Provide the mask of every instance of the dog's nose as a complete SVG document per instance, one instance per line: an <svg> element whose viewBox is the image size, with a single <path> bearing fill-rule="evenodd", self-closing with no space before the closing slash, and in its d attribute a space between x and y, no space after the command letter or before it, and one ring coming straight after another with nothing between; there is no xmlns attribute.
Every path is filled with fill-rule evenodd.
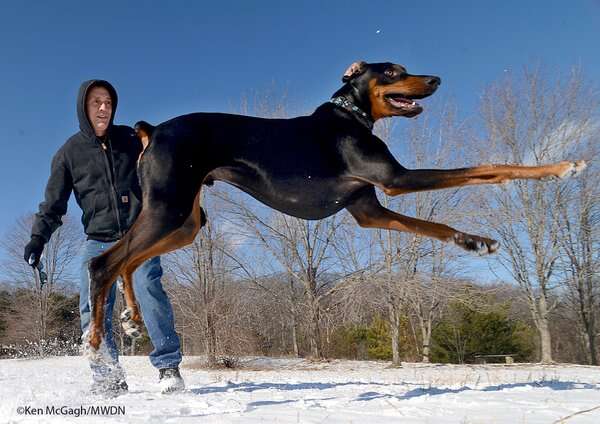
<svg viewBox="0 0 600 424"><path fill-rule="evenodd" d="M432 86L430 87L436 88L441 84L441 80L439 77L435 76L431 76L427 81L427 85Z"/></svg>

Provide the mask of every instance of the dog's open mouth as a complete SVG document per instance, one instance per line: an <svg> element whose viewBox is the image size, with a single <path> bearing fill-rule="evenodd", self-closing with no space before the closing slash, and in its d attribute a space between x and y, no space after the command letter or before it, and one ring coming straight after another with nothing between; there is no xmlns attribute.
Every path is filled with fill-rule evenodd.
<svg viewBox="0 0 600 424"><path fill-rule="evenodd" d="M423 111L423 109L421 105L412 99L401 94L391 93L384 96L387 102L393 107L402 111L405 115L409 115L413 116Z"/></svg>

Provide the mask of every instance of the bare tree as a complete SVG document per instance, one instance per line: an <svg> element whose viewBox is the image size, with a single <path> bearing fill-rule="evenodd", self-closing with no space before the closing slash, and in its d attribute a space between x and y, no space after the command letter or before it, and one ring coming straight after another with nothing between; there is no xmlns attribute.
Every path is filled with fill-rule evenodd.
<svg viewBox="0 0 600 424"><path fill-rule="evenodd" d="M544 78L539 69L526 69L520 78L515 79L510 76L489 88L482 98L482 113L486 129L485 139L476 142L473 147L490 161L503 161L537 165L571 157L580 145L587 142L593 123L593 109L589 106L590 91L585 87L580 73L575 71L569 77L550 82ZM568 183L549 184L538 181L519 180L508 186L486 188L481 198L483 207L490 212L485 219L486 224L501 239L502 245L499 262L521 288L530 308L531 315L540 335L541 359L543 363L552 362L552 347L549 323L550 315L556 305L556 289L561 283L557 267L561 252L562 225L558 216L559 206L568 199L567 192Z"/></svg>
<svg viewBox="0 0 600 424"><path fill-rule="evenodd" d="M213 366L217 364L218 342L218 332L217 328L219 300L223 295L225 282L231 277L232 268L236 265L229 260L231 246L223 231L213 221L209 221L201 230L192 244L165 256L165 265L168 274L167 279L170 283L169 288L170 293L173 297L175 306L180 312L180 318L178 324L184 340L196 334L202 334L204 342L208 365ZM211 197L210 205L218 208L214 203L215 198Z"/></svg>
<svg viewBox="0 0 600 424"><path fill-rule="evenodd" d="M376 232L382 257L383 265L381 272L385 286L385 300L387 304L392 336L392 360L394 365L400 365L400 328L402 316L409 314L415 318L420 331L422 360L429 361L429 348L433 323L439 315L448 293L445 289L445 277L450 271L450 259L455 259L459 254L439 243L416 235L382 230ZM405 166L418 168L445 167L457 161L460 144L465 137L463 126L458 124L454 107L447 103L429 113L429 117L414 123L397 139L389 120L385 121L377 130L378 136L397 150L399 159ZM454 221L459 220L466 209L457 207L465 196L458 189L433 192L416 193L393 199L383 195L384 207L392 207L404 214L411 214L420 219Z"/></svg>
<svg viewBox="0 0 600 424"><path fill-rule="evenodd" d="M562 255L561 260L561 266L565 275L565 298L570 310L576 318L576 322L590 365L598 365L597 338L597 322L600 311L600 279L596 276L600 270L600 216L600 180L596 166L592 161L592 166L575 182L570 186L571 190L567 192L563 202L557 205L561 224L561 234L560 243ZM597 157L596 146L592 145L587 157Z"/></svg>
<svg viewBox="0 0 600 424"><path fill-rule="evenodd" d="M17 287L26 291L19 298L22 302L14 308L18 311L18 316L12 317L9 334L15 342L29 341L39 343L40 349L45 340L51 336L49 326L51 319L52 306L49 301L53 294L63 292L67 286L74 281L72 262L76 256L82 241L81 232L71 217L67 216L63 218L63 225L56 230L45 247L41 262L47 277L47 282L42 286L38 273L25 262L23 256L23 249L30 238L33 216L29 215L17 219L13 227L5 237L1 245L5 252L6 259L3 265L7 278Z"/></svg>
<svg viewBox="0 0 600 424"><path fill-rule="evenodd" d="M295 218L273 211L266 216L262 216L247 203L237 200L231 205L238 209L236 213L239 223L261 242L262 247L270 254L285 271L291 280L299 282L304 288L304 301L309 312L309 335L311 350L311 355L315 358L323 358L321 330L321 300L331 288L329 283L323 278L327 272L332 272L332 257L333 253L332 244L335 232L341 224L339 219L334 217L318 221L308 221ZM290 302L292 317L296 317L295 302Z"/></svg>
<svg viewBox="0 0 600 424"><path fill-rule="evenodd" d="M422 361L426 363L430 361L430 351L433 326L436 320L439 319L450 296L452 285L452 279L448 272L447 258L444 254L444 246L432 241L430 242L434 245L428 262L431 267L428 273L422 272L410 281L406 281L406 288L403 300L406 304L409 311L416 321L420 332L421 349L420 349Z"/></svg>

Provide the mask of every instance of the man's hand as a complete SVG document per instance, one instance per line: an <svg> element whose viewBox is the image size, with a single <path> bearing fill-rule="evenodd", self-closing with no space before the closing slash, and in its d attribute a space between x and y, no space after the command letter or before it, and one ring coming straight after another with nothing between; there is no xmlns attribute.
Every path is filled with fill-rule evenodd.
<svg viewBox="0 0 600 424"><path fill-rule="evenodd" d="M25 246L24 253L24 258L27 263L33 267L36 267L40 260L44 247L45 242L43 238L39 236L33 235L30 242ZM32 258L33 262L29 262L30 258Z"/></svg>

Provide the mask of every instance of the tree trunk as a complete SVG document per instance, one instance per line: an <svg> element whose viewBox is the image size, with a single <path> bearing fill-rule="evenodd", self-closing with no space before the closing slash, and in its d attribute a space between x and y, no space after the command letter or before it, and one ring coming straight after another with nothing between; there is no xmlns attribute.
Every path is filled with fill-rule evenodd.
<svg viewBox="0 0 600 424"><path fill-rule="evenodd" d="M299 357L299 352L297 334L297 323L296 318L295 311L292 311L292 334L293 352L295 357Z"/></svg>
<svg viewBox="0 0 600 424"><path fill-rule="evenodd" d="M320 308L317 297L313 295L311 297L311 307L310 334L311 356L315 359L322 359L321 335L320 330Z"/></svg>
<svg viewBox="0 0 600 424"><path fill-rule="evenodd" d="M294 296L294 287L293 278L290 277L289 281L290 287L290 303L291 307L290 309L292 321L291 323L292 331L292 338L293 352L295 357L299 357L298 337L297 324L297 313L295 305L296 304L296 300Z"/></svg>
<svg viewBox="0 0 600 424"><path fill-rule="evenodd" d="M586 343L588 351L590 365L594 366L598 365L598 360L596 348L596 335L594 322L592 317L586 324Z"/></svg>
<svg viewBox="0 0 600 424"><path fill-rule="evenodd" d="M214 326L214 322L212 314L209 305L205 305L205 346L208 366L211 367L215 366L217 362L216 357L216 334Z"/></svg>
<svg viewBox="0 0 600 424"><path fill-rule="evenodd" d="M540 317L536 320L538 330L540 335L541 357L541 363L546 364L553 363L552 353L551 338L547 317L543 316L544 317Z"/></svg>
<svg viewBox="0 0 600 424"><path fill-rule="evenodd" d="M311 357L316 360L323 359L323 352L321 342L320 315L320 305L317 290L316 270L311 264L312 255L308 253L309 262L307 268L307 272L305 284L305 288L309 303L310 310L309 335L311 350Z"/></svg>
<svg viewBox="0 0 600 424"><path fill-rule="evenodd" d="M390 302L389 307L391 329L392 357L392 364L395 366L401 366L400 351L400 315L397 306Z"/></svg>
<svg viewBox="0 0 600 424"><path fill-rule="evenodd" d="M421 323L422 339L422 363L430 363L430 345L432 326L431 317L426 322Z"/></svg>

